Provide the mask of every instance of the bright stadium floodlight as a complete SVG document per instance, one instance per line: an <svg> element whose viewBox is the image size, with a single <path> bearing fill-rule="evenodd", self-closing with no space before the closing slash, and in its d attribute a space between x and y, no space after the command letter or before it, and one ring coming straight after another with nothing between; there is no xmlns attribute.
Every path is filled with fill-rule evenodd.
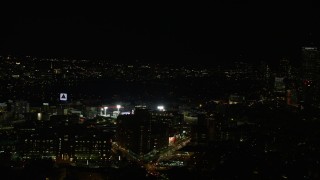
<svg viewBox="0 0 320 180"><path fill-rule="evenodd" d="M108 107L106 105L104 108L104 115L106 116L107 115L107 111Z"/></svg>
<svg viewBox="0 0 320 180"><path fill-rule="evenodd" d="M160 111L164 111L164 106L157 106L157 109Z"/></svg>
<svg viewBox="0 0 320 180"><path fill-rule="evenodd" d="M121 107L121 105L116 105L116 107L118 110L119 111Z"/></svg>

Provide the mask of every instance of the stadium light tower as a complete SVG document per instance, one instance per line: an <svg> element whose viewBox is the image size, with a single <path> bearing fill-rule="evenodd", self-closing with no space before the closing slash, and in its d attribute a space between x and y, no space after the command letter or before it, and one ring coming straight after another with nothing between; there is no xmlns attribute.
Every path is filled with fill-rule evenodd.
<svg viewBox="0 0 320 180"><path fill-rule="evenodd" d="M120 110L121 106L122 105L116 105L118 112Z"/></svg>
<svg viewBox="0 0 320 180"><path fill-rule="evenodd" d="M108 107L106 105L104 108L104 115L106 116L107 115L107 111Z"/></svg>
<svg viewBox="0 0 320 180"><path fill-rule="evenodd" d="M104 108L101 108L100 115L102 116L104 112Z"/></svg>
<svg viewBox="0 0 320 180"><path fill-rule="evenodd" d="M164 106L157 106L157 109L160 111L164 111L164 109L165 111Z"/></svg>

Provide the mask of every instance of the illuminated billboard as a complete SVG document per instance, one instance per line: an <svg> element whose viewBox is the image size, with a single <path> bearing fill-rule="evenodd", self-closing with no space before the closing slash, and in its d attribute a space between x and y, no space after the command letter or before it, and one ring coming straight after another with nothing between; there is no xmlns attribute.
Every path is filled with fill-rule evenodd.
<svg viewBox="0 0 320 180"><path fill-rule="evenodd" d="M63 101L67 101L67 94L65 93L60 93L60 100Z"/></svg>

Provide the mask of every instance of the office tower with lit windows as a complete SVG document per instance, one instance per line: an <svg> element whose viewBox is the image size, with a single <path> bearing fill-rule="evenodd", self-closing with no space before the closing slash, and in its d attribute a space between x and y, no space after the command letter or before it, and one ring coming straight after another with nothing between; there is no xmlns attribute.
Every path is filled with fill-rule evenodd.
<svg viewBox="0 0 320 180"><path fill-rule="evenodd" d="M319 84L320 76L320 50L316 47L303 47L302 50L302 65L303 71L302 75L303 79L302 78L303 86L303 103L307 106L311 105L312 106L318 106L320 103L320 82Z"/></svg>
<svg viewBox="0 0 320 180"><path fill-rule="evenodd" d="M303 75L304 79L312 80L319 79L320 75L320 52L318 48L316 47L303 47L302 50L302 59Z"/></svg>
<svg viewBox="0 0 320 180"><path fill-rule="evenodd" d="M88 128L83 124L79 124L79 117L76 115L53 115L48 122L44 123L48 126L32 124L19 129L20 130L16 132L19 140L19 146L17 146L17 150L21 155L22 159L26 160L31 159L46 159L50 158L58 163L75 163L78 165L102 165L107 163L110 157L111 141L112 134L99 129L92 128Z"/></svg>

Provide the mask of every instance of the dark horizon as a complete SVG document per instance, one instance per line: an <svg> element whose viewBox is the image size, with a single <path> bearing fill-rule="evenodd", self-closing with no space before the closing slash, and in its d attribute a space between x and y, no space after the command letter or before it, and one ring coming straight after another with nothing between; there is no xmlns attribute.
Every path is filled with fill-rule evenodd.
<svg viewBox="0 0 320 180"><path fill-rule="evenodd" d="M296 65L300 63L301 46L320 46L320 40L319 29L315 23L320 11L312 4L302 4L290 9L286 6L271 6L229 2L227 3L216 3L211 6L182 10L174 9L160 11L151 9L143 11L119 11L113 12L106 10L76 12L70 11L60 13L56 11L14 11L10 13L5 13L1 18L2 23L0 51L1 55L28 55L42 57L72 58L79 59L109 59L121 62L134 62L138 60L142 62L158 63L169 63L178 64L182 61L188 64L197 64L212 65L241 61L256 63L261 61L265 61L271 64L277 64L281 58L287 58Z"/></svg>

